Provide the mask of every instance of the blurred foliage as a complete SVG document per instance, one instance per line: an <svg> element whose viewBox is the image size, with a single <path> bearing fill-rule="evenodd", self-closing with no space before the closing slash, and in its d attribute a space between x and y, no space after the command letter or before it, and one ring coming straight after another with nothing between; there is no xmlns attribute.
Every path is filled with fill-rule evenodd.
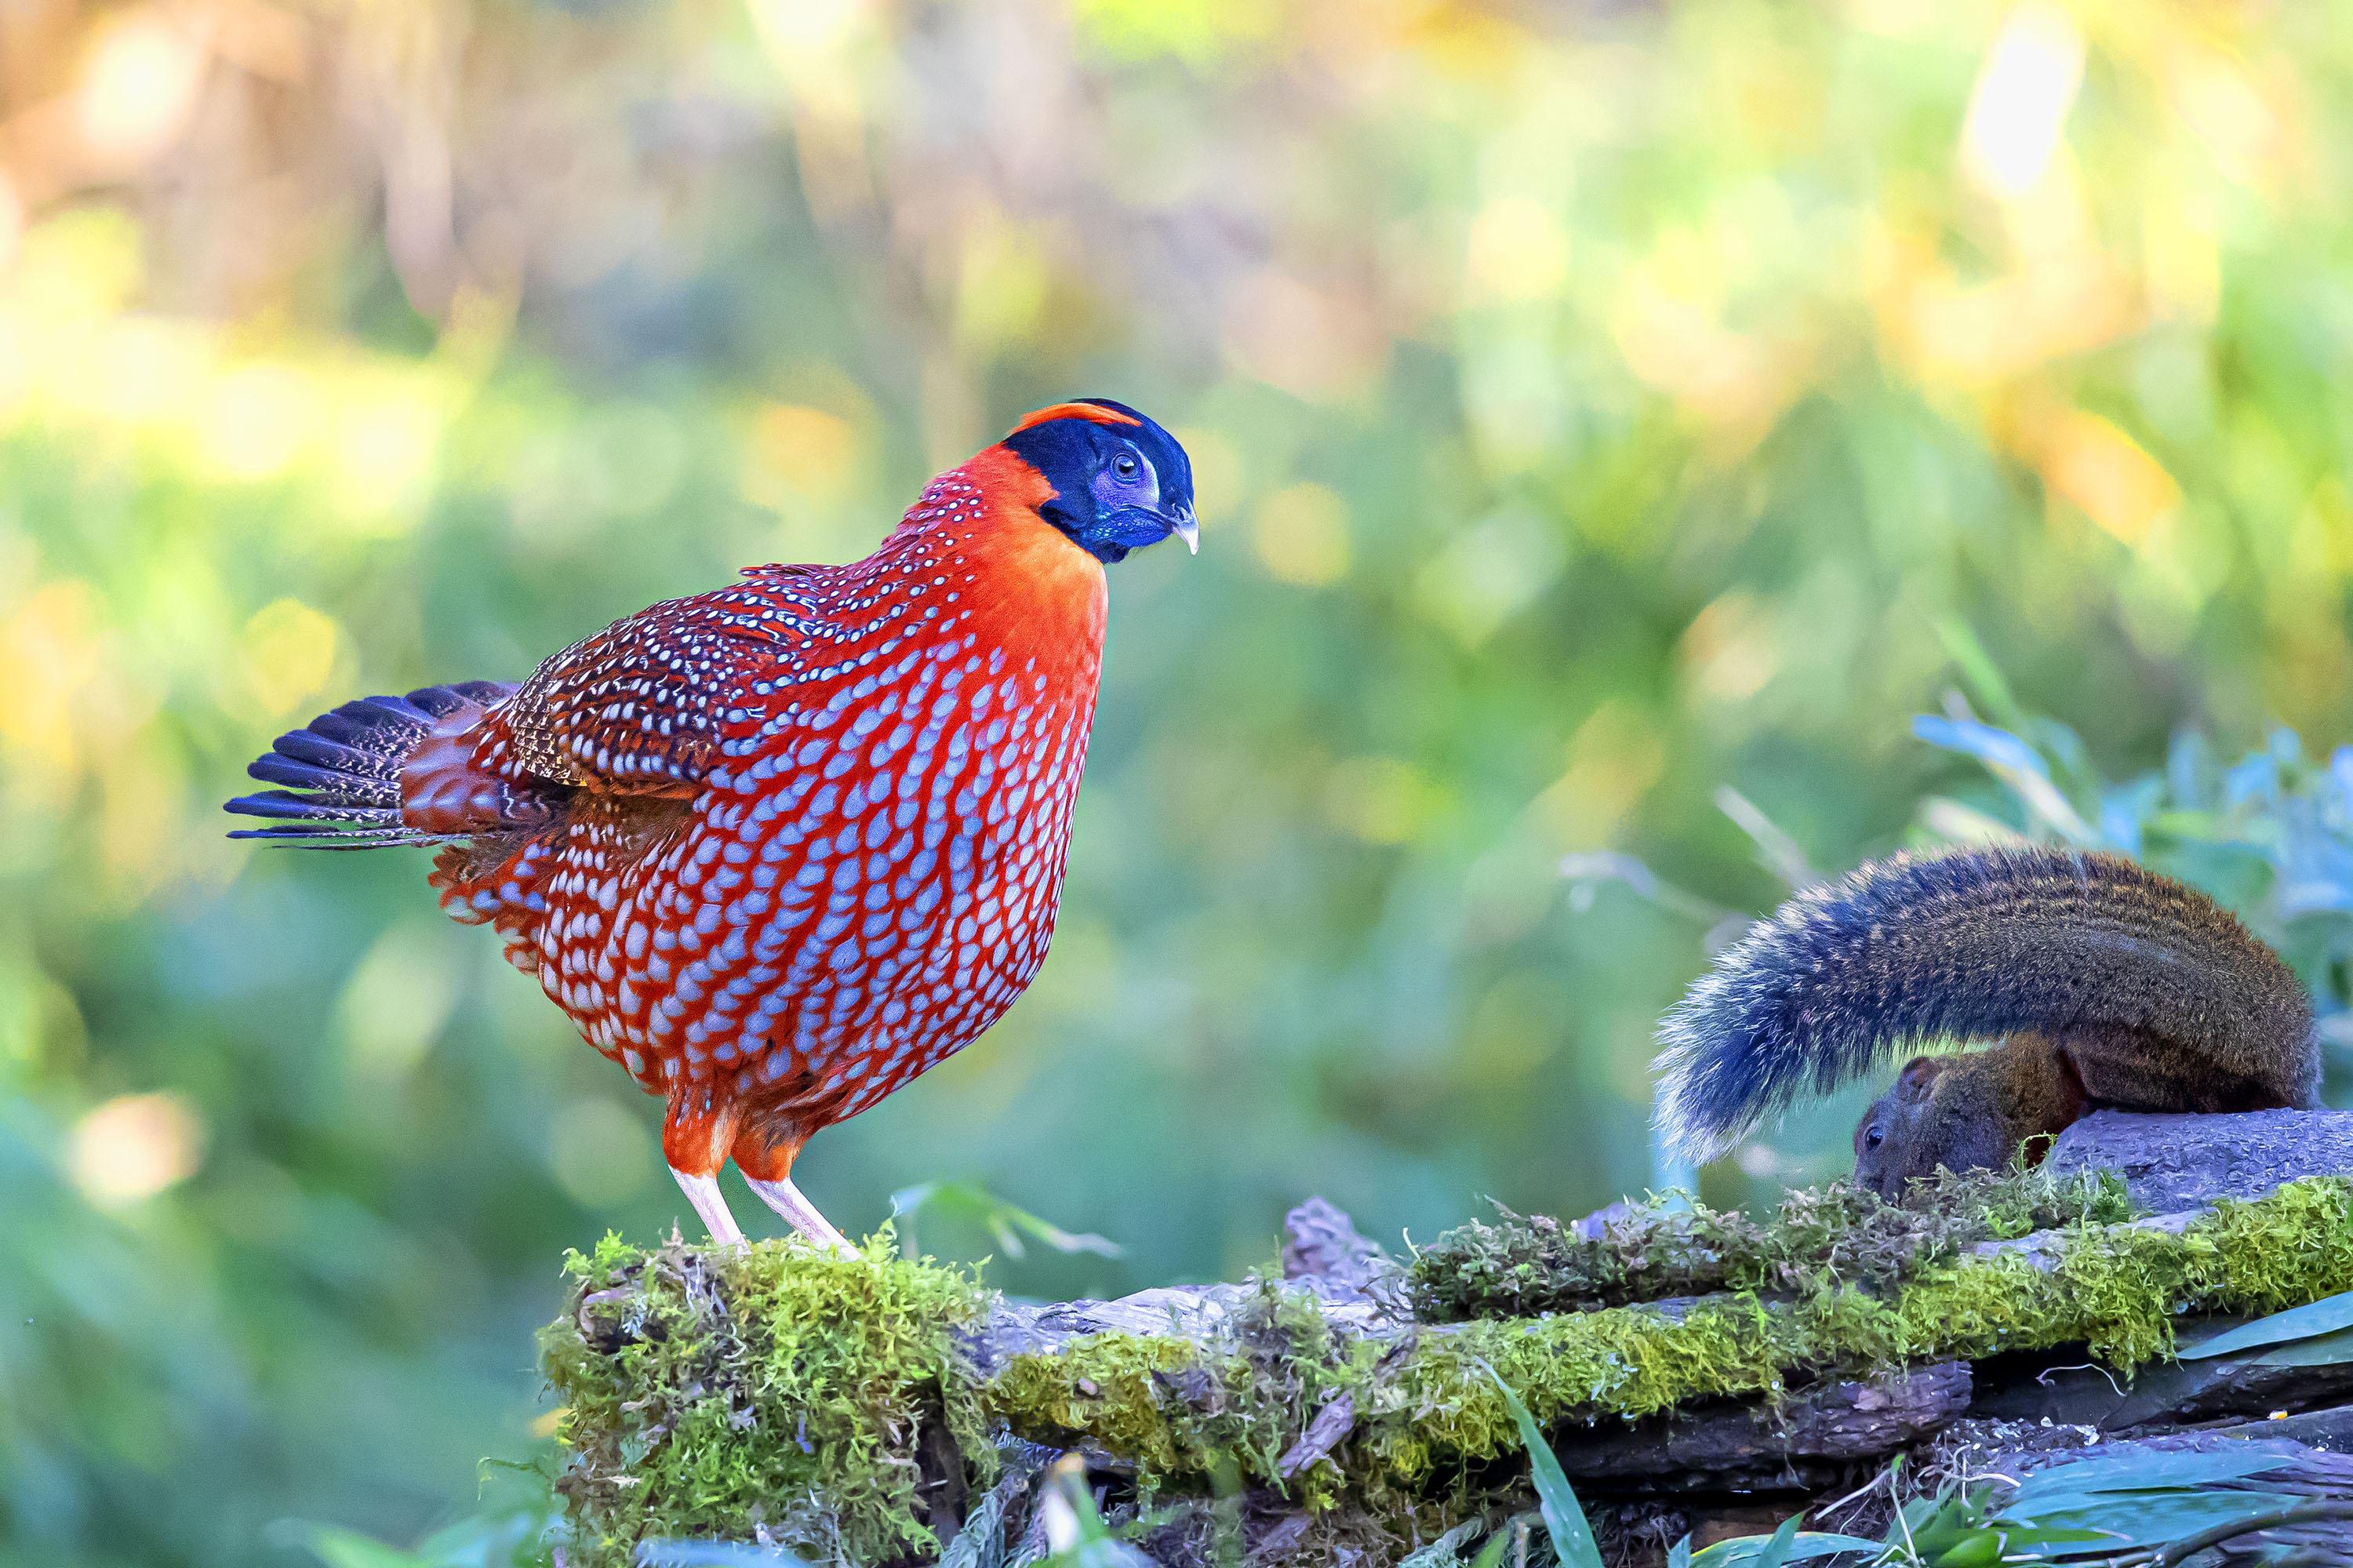
<svg viewBox="0 0 2353 1568"><path fill-rule="evenodd" d="M1527 1211L1575 1212L1646 1181L1649 1027L1702 958L1694 921L1609 888L1576 911L1556 873L1567 854L1630 856L1714 909L1765 906L1792 863L1834 869L1904 841L1917 800L1969 776L1905 730L1978 654L2115 777L2136 776L2186 726L2236 752L2282 723L2327 754L2345 736L2353 469L2353 28L2335 6L1912 0L1586 5L1557 0L978 0L17 1L0 10L0 1520L11 1554L54 1564L297 1563L294 1517L410 1546L470 1497L481 1455L527 1456L536 1439L530 1330L550 1312L560 1246L613 1225L645 1238L680 1214L643 1104L479 938L439 921L414 859L257 857L223 841L216 807L271 735L349 694L519 673L588 629L753 561L861 554L921 485L1039 402L1090 392L1136 401L1181 431L1199 473L1204 555L1126 563L1057 948L1033 992L983 1044L815 1146L800 1174L829 1215L871 1229L895 1190L964 1181L1127 1250L999 1258L991 1277L1033 1293L1107 1292L1259 1262L1286 1205L1320 1190L1377 1234L1435 1234L1484 1192ZM1828 1170L1842 1118L1830 1110L1708 1186L1736 1203L1757 1178ZM976 1256L990 1235L943 1215L926 1245Z"/></svg>
<svg viewBox="0 0 2353 1568"><path fill-rule="evenodd" d="M1000 1255L1018 1261L1028 1255L1024 1236L1060 1253L1091 1253L1108 1257L1120 1257L1123 1249L1100 1234L1070 1233L1039 1216L1005 1202L976 1182L933 1181L892 1194L892 1220L899 1232L902 1253L911 1258L928 1255L921 1243L920 1226L929 1218L958 1221L986 1232Z"/></svg>

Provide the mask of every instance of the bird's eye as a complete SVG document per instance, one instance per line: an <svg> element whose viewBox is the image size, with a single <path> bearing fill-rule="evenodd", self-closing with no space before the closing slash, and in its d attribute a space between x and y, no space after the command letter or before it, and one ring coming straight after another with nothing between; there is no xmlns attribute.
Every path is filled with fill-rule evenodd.
<svg viewBox="0 0 2353 1568"><path fill-rule="evenodd" d="M1123 480L1132 480L1137 477L1140 471L1140 461L1134 453L1123 451L1114 458L1112 470L1117 477Z"/></svg>

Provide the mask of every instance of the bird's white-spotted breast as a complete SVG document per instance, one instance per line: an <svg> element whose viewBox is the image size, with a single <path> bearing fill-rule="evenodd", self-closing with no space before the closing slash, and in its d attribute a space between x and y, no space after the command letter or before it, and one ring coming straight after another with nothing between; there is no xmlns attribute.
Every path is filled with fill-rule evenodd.
<svg viewBox="0 0 2353 1568"><path fill-rule="evenodd" d="M822 1107L822 1121L854 1114L976 1037L1001 1015L1038 972L1050 938L1095 698L1105 610L1102 565L1030 512L1032 475L971 471L987 456L935 481L881 551L853 567L753 574L728 596L726 634L759 637L769 645L712 708L715 757L699 789L664 816L643 802L582 802L552 870L536 948L540 981L596 1046L658 1094L703 1087L717 1097Z"/></svg>

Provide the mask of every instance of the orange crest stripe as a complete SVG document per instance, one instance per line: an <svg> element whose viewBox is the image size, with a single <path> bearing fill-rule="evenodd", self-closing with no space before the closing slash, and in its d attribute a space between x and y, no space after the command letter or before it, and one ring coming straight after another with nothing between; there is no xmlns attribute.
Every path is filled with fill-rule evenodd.
<svg viewBox="0 0 2353 1568"><path fill-rule="evenodd" d="M1126 413L1091 403L1074 401L1052 405L1029 413L1018 422L1011 432L1016 434L1044 423L1063 418L1080 418L1104 425L1122 426L1139 426L1142 420Z"/></svg>

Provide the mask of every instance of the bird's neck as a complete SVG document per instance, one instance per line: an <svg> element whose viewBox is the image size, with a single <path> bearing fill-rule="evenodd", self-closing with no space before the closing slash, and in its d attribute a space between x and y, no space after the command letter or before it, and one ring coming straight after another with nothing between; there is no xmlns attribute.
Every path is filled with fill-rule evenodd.
<svg viewBox="0 0 2353 1568"><path fill-rule="evenodd" d="M1038 508L1053 495L1052 486L1031 466L1004 448L992 448L934 481L900 526L927 534L952 587L971 606L967 625L1007 652L1038 659L1038 668L1065 681L1082 683L1090 697L1099 666L1107 614L1107 584L1103 564L1040 515Z"/></svg>

